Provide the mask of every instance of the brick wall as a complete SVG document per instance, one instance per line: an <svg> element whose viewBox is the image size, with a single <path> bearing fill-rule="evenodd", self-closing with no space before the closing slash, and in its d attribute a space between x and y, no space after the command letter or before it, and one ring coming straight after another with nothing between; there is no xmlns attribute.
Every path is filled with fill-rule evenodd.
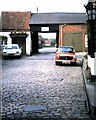
<svg viewBox="0 0 96 120"><path fill-rule="evenodd" d="M86 25L84 24L79 24L75 25L77 24L73 25L75 24L71 25L70 24L68 25L64 24L66 25L60 25L59 28L59 46L60 46L64 45L63 39L64 37L64 33L76 33L74 32L78 33L77 32L82 34L82 42L83 52L86 48L85 47L85 38L86 32L87 28L86 30Z"/></svg>

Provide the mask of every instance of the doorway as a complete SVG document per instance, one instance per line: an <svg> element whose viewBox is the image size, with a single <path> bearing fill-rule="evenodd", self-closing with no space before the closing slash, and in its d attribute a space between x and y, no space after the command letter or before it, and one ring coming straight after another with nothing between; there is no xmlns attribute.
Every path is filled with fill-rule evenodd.
<svg viewBox="0 0 96 120"><path fill-rule="evenodd" d="M45 43L44 44L45 41L44 40L40 41L38 40L42 39L41 33L44 37L45 34L45 36L51 34L55 34L55 47L58 47L59 43L58 44L59 40L59 24L45 24L47 25L43 24L37 24L35 25L30 25L31 36L32 46L32 54L40 52L39 51L40 46L42 48ZM50 40L46 40L46 47L49 46L50 46ZM50 37L53 38L53 36ZM39 44L42 43L42 45Z"/></svg>
<svg viewBox="0 0 96 120"><path fill-rule="evenodd" d="M76 52L81 52L82 50L82 33L78 32L79 33L74 32L76 33L64 33L64 40L63 38L64 45L71 46L73 46L75 48Z"/></svg>

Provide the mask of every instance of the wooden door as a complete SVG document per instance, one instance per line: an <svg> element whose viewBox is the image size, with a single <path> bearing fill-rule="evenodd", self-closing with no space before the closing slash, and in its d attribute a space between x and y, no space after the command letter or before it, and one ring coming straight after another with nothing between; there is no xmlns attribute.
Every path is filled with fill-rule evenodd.
<svg viewBox="0 0 96 120"><path fill-rule="evenodd" d="M78 52L82 51L82 33L64 33L64 40L63 38L64 45L68 46L72 46L76 49L74 50Z"/></svg>

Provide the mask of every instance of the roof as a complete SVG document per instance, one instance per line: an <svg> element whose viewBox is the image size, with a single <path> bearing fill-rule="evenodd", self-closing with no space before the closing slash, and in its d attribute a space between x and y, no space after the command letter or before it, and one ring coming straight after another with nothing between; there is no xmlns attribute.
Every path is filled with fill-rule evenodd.
<svg viewBox="0 0 96 120"><path fill-rule="evenodd" d="M76 23L86 23L87 17L86 13L33 13L31 16L30 23L29 21L30 26L32 24L60 24L65 23L65 24L69 23L73 23L71 24Z"/></svg>
<svg viewBox="0 0 96 120"><path fill-rule="evenodd" d="M29 22L31 14L31 12L30 11L26 12L22 12L16 11L18 12L3 12L1 13L2 23L2 30L29 30Z"/></svg>

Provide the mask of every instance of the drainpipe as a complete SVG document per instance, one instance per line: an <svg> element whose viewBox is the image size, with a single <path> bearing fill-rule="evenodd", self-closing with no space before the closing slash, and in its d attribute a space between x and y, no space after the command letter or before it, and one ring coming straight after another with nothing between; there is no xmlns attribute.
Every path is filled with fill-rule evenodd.
<svg viewBox="0 0 96 120"><path fill-rule="evenodd" d="M61 26L61 35L60 39L61 43L60 41L60 46L64 45L63 44L63 27L67 26L66 25L66 24L62 25Z"/></svg>

